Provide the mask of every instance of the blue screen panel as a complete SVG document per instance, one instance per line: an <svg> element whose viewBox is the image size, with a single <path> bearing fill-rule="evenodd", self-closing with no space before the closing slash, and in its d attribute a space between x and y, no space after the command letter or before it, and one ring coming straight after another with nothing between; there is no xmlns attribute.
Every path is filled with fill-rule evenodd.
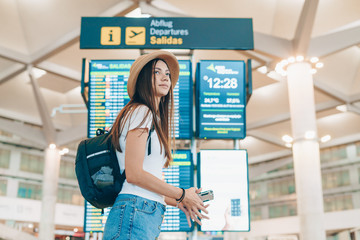
<svg viewBox="0 0 360 240"><path fill-rule="evenodd" d="M193 176L194 172L192 160L192 155L190 150L177 150L173 157L174 160L172 164L169 168L163 170L164 178L167 183L172 185L178 187L186 189L192 187L193 187ZM167 232L181 231L185 232L189 232L193 230L193 226L189 228L185 214L179 209L171 206L166 207L165 217L160 230Z"/></svg>
<svg viewBox="0 0 360 240"><path fill-rule="evenodd" d="M197 96L196 101L197 113L196 134L198 138L227 139L242 139L246 137L246 129L245 108L246 104L245 81L245 65L244 61L218 61L207 60L198 62L197 73L196 90Z"/></svg>

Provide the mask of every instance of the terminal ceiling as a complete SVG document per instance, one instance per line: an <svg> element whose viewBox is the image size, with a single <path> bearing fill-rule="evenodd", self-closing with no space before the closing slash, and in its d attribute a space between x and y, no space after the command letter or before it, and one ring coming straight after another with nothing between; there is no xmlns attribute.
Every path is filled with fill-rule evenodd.
<svg viewBox="0 0 360 240"><path fill-rule="evenodd" d="M221 1L209 0L149 0L145 1L93 0L0 0L0 130L15 133L16 137L6 140L28 146L45 147L48 128L41 129L44 111L39 110L28 73L29 66L33 66L43 100L46 106L45 114L56 133L56 142L63 146L86 137L87 113L66 114L57 112L55 116L51 117L53 109L65 104L83 104L80 92L81 66L82 58L97 59L134 59L142 53L138 50L79 50L80 16L122 16L140 11L155 17L168 17L253 18L255 51L219 50L174 51L182 59L189 59L189 54L193 54L196 61L204 59L245 60L249 58L253 59L253 93L247 108L247 138L240 141L241 148L248 148L250 164L291 157L291 148L287 148L281 137L286 134L291 136L291 127L286 78L272 72L278 62L299 53L307 57L317 56L324 65L314 76L314 80L318 133L319 137L329 134L332 138L329 142L320 144L322 148L356 141L360 141L360 1L356 0L225 0ZM232 148L233 141L208 140L198 142L199 148ZM340 105L347 105L347 111L343 112L335 108Z"/></svg>

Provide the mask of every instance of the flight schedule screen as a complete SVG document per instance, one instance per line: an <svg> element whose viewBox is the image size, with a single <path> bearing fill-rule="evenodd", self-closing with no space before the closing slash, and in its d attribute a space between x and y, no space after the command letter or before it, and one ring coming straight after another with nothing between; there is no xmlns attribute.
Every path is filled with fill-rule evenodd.
<svg viewBox="0 0 360 240"><path fill-rule="evenodd" d="M246 133L245 108L246 104L245 83L245 65L244 61L225 61L203 60L198 63L197 70L196 90L197 122L197 126L196 133L197 137L207 139L205 138L222 139L228 138L235 139L242 139L246 137Z"/></svg>
<svg viewBox="0 0 360 240"><path fill-rule="evenodd" d="M94 137L98 128L106 130L109 130L114 122L120 110L128 103L130 99L127 93L127 82L131 65L135 61L131 60L90 60L89 75L89 87L88 120L88 137Z"/></svg>
<svg viewBox="0 0 360 240"><path fill-rule="evenodd" d="M193 168L191 150L177 150L173 155L174 160L169 168L163 168L163 175L164 179L168 184L185 189L193 187L193 176L194 172ZM171 206L167 206L164 219L160 229L163 231L180 231L189 232L193 230L193 226L189 228L185 214L179 209Z"/></svg>

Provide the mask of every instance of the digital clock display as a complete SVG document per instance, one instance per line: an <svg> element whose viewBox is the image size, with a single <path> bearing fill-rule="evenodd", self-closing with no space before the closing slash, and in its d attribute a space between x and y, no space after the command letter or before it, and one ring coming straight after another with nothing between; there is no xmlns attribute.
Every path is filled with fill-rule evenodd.
<svg viewBox="0 0 360 240"><path fill-rule="evenodd" d="M239 139L245 138L245 131L246 127L245 114L246 99L245 88L245 65L244 61L214 61L207 60L199 62L197 67L196 96L197 117L196 130L197 137L202 138L214 138L222 139L226 138Z"/></svg>

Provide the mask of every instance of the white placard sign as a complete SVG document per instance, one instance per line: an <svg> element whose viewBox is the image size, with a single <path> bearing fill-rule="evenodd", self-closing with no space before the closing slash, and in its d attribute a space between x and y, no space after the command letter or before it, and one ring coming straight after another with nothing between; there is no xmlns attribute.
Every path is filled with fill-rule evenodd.
<svg viewBox="0 0 360 240"><path fill-rule="evenodd" d="M250 231L249 200L248 187L249 189L247 151L245 150L201 150L198 162L198 182L204 191L209 190L213 190L214 194L214 200L210 201L210 205L208 208L210 220L202 220L201 231Z"/></svg>

